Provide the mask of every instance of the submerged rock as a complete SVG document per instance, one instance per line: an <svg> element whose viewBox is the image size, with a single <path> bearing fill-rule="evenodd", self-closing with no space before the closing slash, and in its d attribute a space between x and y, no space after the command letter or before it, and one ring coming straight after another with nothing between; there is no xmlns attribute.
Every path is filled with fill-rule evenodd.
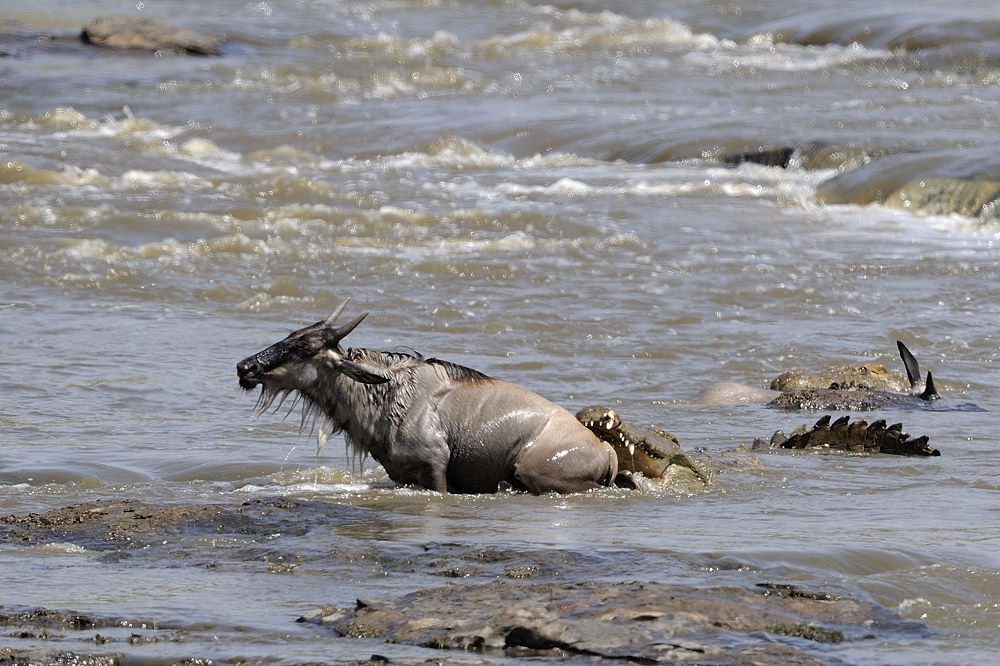
<svg viewBox="0 0 1000 666"><path fill-rule="evenodd" d="M825 664L824 647L841 642L924 635L926 628L861 599L776 584L745 588L727 587L698 588L657 582L594 583L593 578L643 570L647 556L626 551L615 557L613 571L607 571L609 559L593 549L553 549L549 546L500 548L458 543L395 544L380 539L378 526L360 534L357 526L380 523L379 511L326 502L269 498L235 503L170 505L129 499L84 502L42 513L0 516L0 540L7 549L73 544L102 555L100 560L113 580L137 575L132 553L158 568L165 566L183 576L185 567L225 569L252 587L257 576L299 575L279 557L306 547L310 530L319 528L318 545L309 557L316 571L329 570L354 580L398 574L397 586L426 575L447 577L457 583L415 592L392 599L361 599L354 608L323 608L308 613L299 620L328 628L342 636L447 649L565 661L569 657L618 659L641 663L766 663ZM138 663L177 664L209 663L229 651L225 663L240 663L243 628L221 625L210 617L172 613L167 617L135 617L132 611L91 612L0 606L0 631L14 648L0 651L0 664L49 665ZM273 619L252 617L253 622L284 636L297 616L278 613ZM480 656L456 654L447 662L489 663ZM117 598L113 593L93 602L99 607L113 608ZM546 582L523 582L536 575L547 577ZM198 654L208 640L212 647L209 655ZM496 581L501 576L511 581L484 583L465 578ZM39 643L66 649L37 649Z"/></svg>
<svg viewBox="0 0 1000 666"><path fill-rule="evenodd" d="M805 591L788 585L760 585L753 588L701 588L652 582L529 584L495 582L423 590L392 599L360 599L352 609L325 607L309 612L299 620L326 626L343 637L362 637L439 649L544 656L570 655L645 663L824 663L821 652L810 656L809 645L871 639L874 633L901 630L921 634L926 630L920 624L904 621L884 608L835 594ZM787 635L800 639L785 645L780 639Z"/></svg>
<svg viewBox="0 0 1000 666"><path fill-rule="evenodd" d="M1000 160L993 145L904 153L874 160L852 171L840 174L822 183L817 189L817 200L827 204L869 204L874 203L901 208L922 214L937 215L959 214L964 216L986 218L991 216L1000 193Z"/></svg>
<svg viewBox="0 0 1000 666"><path fill-rule="evenodd" d="M790 146L779 146L775 147L762 147L745 151L726 153L721 157L721 161L727 166L737 166L744 163L752 163L766 166L787 168L797 149Z"/></svg>
<svg viewBox="0 0 1000 666"><path fill-rule="evenodd" d="M0 652L0 664L7 666L119 666L127 661L124 654L117 653L104 655L82 654L55 649L20 650L9 648L2 648Z"/></svg>
<svg viewBox="0 0 1000 666"><path fill-rule="evenodd" d="M873 146L869 144L831 144L821 141L813 141L807 143L763 146L742 150L721 150L715 152L714 157L727 166L734 167L747 163L758 164L769 167L792 168L799 168L807 170L820 170L835 169L839 171L846 171L857 168L876 158L901 152L905 148L890 146Z"/></svg>
<svg viewBox="0 0 1000 666"><path fill-rule="evenodd" d="M158 21L130 16L109 16L95 19L82 29L81 38L85 43L108 48L127 49L209 56L221 55L224 38L207 34Z"/></svg>
<svg viewBox="0 0 1000 666"><path fill-rule="evenodd" d="M913 180L896 189L885 199L884 204L891 207L907 209L930 215L947 215L956 213L968 217L979 217L1000 195L1000 179L984 179L966 180L955 178L932 177Z"/></svg>
<svg viewBox="0 0 1000 666"><path fill-rule="evenodd" d="M929 151L919 146L873 146L865 144L830 145L818 141L799 145L768 145L742 150L722 150L713 156L725 165L733 167L748 163L780 168L835 169L841 173L818 186L817 199L826 204L878 204L928 215L945 215L956 214L969 217L992 217L1000 195L1000 167L994 146L964 147Z"/></svg>
<svg viewBox="0 0 1000 666"><path fill-rule="evenodd" d="M95 551L118 551L121 559L132 553L155 557L188 548L187 541L198 541L205 535L224 535L261 536L279 533L289 535L302 534L319 521L334 524L363 510L321 503L277 498L261 498L237 504L195 504L167 505L132 499L88 501L40 513L0 516L0 541L22 545L65 543ZM162 539L167 532L173 535L171 539Z"/></svg>

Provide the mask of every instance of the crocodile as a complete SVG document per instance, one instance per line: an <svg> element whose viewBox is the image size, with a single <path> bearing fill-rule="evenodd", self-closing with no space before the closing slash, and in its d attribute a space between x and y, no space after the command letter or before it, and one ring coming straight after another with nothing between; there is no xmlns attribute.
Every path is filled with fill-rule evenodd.
<svg viewBox="0 0 1000 666"><path fill-rule="evenodd" d="M906 372L906 377L889 372L884 365L875 363L835 366L812 375L800 372L785 373L776 378L767 389L732 383L713 384L704 389L698 399L698 403L714 405L759 404L781 409L869 411L891 406L910 407L926 406L940 398L930 371L923 380L917 360L901 341L896 341Z"/></svg>
<svg viewBox="0 0 1000 666"><path fill-rule="evenodd" d="M911 387L908 378L903 374L891 371L882 363L864 363L860 364L831 366L816 373L809 373L801 371L791 371L781 374L771 382L770 389L785 392L827 388L832 384L852 383L859 384L875 389L901 393L909 392Z"/></svg>
<svg viewBox="0 0 1000 666"><path fill-rule="evenodd" d="M618 457L619 469L616 485L633 488L638 486L637 474L652 479L665 479L682 476L708 484L709 478L704 471L681 450L677 438L671 434L656 428L641 429L624 423L616 410L599 405L582 408L576 415L577 419L601 439L613 447Z"/></svg>
<svg viewBox="0 0 1000 666"><path fill-rule="evenodd" d="M928 371L926 379L922 380L918 362L903 342L897 340L897 346L905 368L910 391L905 393L877 388L873 388L867 384L852 381L844 382L834 382L825 388L810 388L784 392L766 405L782 409L835 410L868 411L880 409L889 405L916 406L924 405L941 398L934 385L932 374Z"/></svg>
<svg viewBox="0 0 1000 666"><path fill-rule="evenodd" d="M831 422L832 416L824 415L810 429L803 425L786 437L780 429L767 441L758 438L753 445L754 449L780 448L785 449L826 449L860 453L877 453L910 456L939 456L941 452L929 446L927 434L912 440L903 430L901 422L888 426L883 418L869 425L863 418L851 422L849 416L845 415Z"/></svg>

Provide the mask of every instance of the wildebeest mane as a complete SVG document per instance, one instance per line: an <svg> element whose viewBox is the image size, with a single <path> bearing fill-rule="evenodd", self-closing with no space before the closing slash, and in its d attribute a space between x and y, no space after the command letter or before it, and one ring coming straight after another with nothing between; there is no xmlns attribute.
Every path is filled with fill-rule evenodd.
<svg viewBox="0 0 1000 666"><path fill-rule="evenodd" d="M404 352L397 352L377 351L363 348L355 349L347 349L345 357L353 361L368 362L377 364L392 369L403 369L422 364L434 365L443 369L448 377L456 381L481 381L491 379L488 375L474 369L451 362L435 358L425 358L417 352L410 349L410 353Z"/></svg>
<svg viewBox="0 0 1000 666"><path fill-rule="evenodd" d="M425 361L426 363L439 366L444 369L449 378L459 381L478 381L491 379L489 376L479 371L454 363L435 358L430 358Z"/></svg>

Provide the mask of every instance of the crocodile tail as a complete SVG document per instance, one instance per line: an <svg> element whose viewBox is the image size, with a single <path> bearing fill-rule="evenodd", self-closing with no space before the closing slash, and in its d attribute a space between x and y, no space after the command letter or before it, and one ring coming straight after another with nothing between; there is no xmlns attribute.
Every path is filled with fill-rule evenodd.
<svg viewBox="0 0 1000 666"><path fill-rule="evenodd" d="M922 399L929 402L935 400L940 399L940 395L936 389L930 371L928 371L924 391L918 396Z"/></svg>
<svg viewBox="0 0 1000 666"><path fill-rule="evenodd" d="M813 449L820 448L861 453L876 453L911 456L939 456L940 452L927 444L929 439L926 435L913 439L903 431L901 422L889 425L882 419L869 424L862 418L849 423L849 416L842 416L831 424L831 417L825 414L810 428L796 429L791 437L785 438L777 432L771 439L771 447L779 447L789 449Z"/></svg>

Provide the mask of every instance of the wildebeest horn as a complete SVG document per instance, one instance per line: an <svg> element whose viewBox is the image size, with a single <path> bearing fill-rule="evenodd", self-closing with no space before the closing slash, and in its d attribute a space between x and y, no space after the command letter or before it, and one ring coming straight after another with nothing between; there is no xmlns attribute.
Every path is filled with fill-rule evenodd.
<svg viewBox="0 0 1000 666"><path fill-rule="evenodd" d="M343 311L349 302L351 297L348 297L343 300L337 308L327 317L325 321L326 325L332 328L336 320Z"/></svg>
<svg viewBox="0 0 1000 666"><path fill-rule="evenodd" d="M334 333L335 341L337 344L355 328L367 317L369 313L365 312L351 322L343 326L335 328L331 327Z"/></svg>
<svg viewBox="0 0 1000 666"><path fill-rule="evenodd" d="M336 345L355 328L358 326L369 313L364 313L350 323L340 327L334 327L334 323L350 301L350 297L348 297L326 318L325 323L334 333Z"/></svg>

